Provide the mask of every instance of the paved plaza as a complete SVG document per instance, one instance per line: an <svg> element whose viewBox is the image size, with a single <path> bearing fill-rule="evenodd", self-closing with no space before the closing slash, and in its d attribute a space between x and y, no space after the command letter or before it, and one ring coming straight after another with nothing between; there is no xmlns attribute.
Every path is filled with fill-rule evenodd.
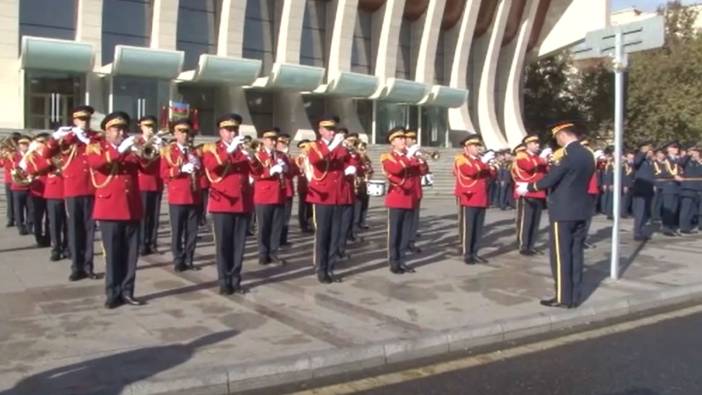
<svg viewBox="0 0 702 395"><path fill-rule="evenodd" d="M417 273L393 276L386 267L386 212L380 199L371 200L370 229L361 234L365 240L350 247L351 260L342 263L336 271L344 278L342 284L320 285L312 272L312 236L299 234L296 222L291 221L291 246L280 254L290 262L285 266L258 266L255 238L248 238L243 284L250 291L242 296L222 296L218 294L212 235L204 232L196 250L199 272L174 273L168 251L167 217L162 217L159 254L140 259L135 295L148 301L146 306L104 310L104 280L68 283L69 261L48 262L49 249L35 249L32 235L20 237L14 228L0 230L0 356L0 394L69 394L224 393L337 372L487 344L624 315L641 310L693 300L702 295L702 235L668 239L657 235L645 244L631 241L631 220L623 220L622 280L609 281L609 243L612 223L600 215L594 219L590 238L597 246L586 251L586 301L576 310L552 309L539 306L538 299L551 294L552 284L547 255L525 258L516 253L514 211L488 210L482 254L490 264L467 266L457 254L456 205L451 197L426 199L423 203L420 246L424 252L409 259ZM547 238L545 217L540 246L544 250ZM95 270L104 272L104 260L98 255Z"/></svg>

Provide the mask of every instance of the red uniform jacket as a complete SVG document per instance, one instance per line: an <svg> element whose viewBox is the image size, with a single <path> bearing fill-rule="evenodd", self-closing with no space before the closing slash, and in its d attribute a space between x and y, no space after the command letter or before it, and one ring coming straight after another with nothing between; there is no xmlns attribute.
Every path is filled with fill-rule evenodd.
<svg viewBox="0 0 702 395"><path fill-rule="evenodd" d="M63 199L63 179L59 172L51 161L43 157L38 152L34 152L27 157L27 172L34 176L43 176L44 183L43 196L46 199Z"/></svg>
<svg viewBox="0 0 702 395"><path fill-rule="evenodd" d="M548 162L544 158L528 153L519 153L515 159L511 171L515 187L518 182L535 183L541 180L546 174L548 170ZM541 191L529 192L524 197L544 199L546 198L546 190ZM515 190L513 194L515 200L519 198Z"/></svg>
<svg viewBox="0 0 702 395"><path fill-rule="evenodd" d="M286 183L285 174L282 173L270 174L271 167L276 165L278 159L284 160L282 153L274 150L269 154L263 147L260 151L256 152L255 157L259 164L260 171L254 173L254 204L283 204L286 197Z"/></svg>
<svg viewBox="0 0 702 395"><path fill-rule="evenodd" d="M44 199L62 200L64 198L63 191L63 179L60 175L53 173L49 173L46 177L46 182L44 190Z"/></svg>
<svg viewBox="0 0 702 395"><path fill-rule="evenodd" d="M326 205L336 205L347 204L348 198L345 194L343 183L344 181L344 171L350 161L350 155L347 149L340 144L334 150L330 151L326 142L320 139L306 146L306 150L309 162L312 168L313 172L312 178L308 184L306 200L308 203Z"/></svg>
<svg viewBox="0 0 702 395"><path fill-rule="evenodd" d="M291 161L288 155L282 152L278 154L281 154L282 158L286 165L287 169L285 173L285 195L286 199L291 199L295 196L295 191L293 179L299 175L300 170L294 161Z"/></svg>
<svg viewBox="0 0 702 395"><path fill-rule="evenodd" d="M86 156L86 145L79 140L71 133L59 141L50 138L42 151L42 156L46 161L55 155L60 154L62 167L61 171L64 182L64 197L94 196L95 190L91 182L88 162ZM91 130L86 131L91 143L99 141L99 134Z"/></svg>
<svg viewBox="0 0 702 395"><path fill-rule="evenodd" d="M296 169L297 181L297 192L301 200L305 200L308 188L308 180L307 180L304 168L304 156L299 156L295 158L294 164Z"/></svg>
<svg viewBox="0 0 702 395"><path fill-rule="evenodd" d="M163 190L163 183L160 172L161 170L161 161L160 157L157 157L153 160L146 163L144 168L139 170L138 179L139 190L142 192L154 192Z"/></svg>
<svg viewBox="0 0 702 395"><path fill-rule="evenodd" d="M418 199L416 191L416 184L420 182L421 176L427 173L427 168L426 163L415 158L408 158L406 155L394 152L382 154L380 159L383 171L387 177L390 185L385 200L385 205L389 208L415 209L418 204Z"/></svg>
<svg viewBox="0 0 702 395"><path fill-rule="evenodd" d="M116 148L106 141L102 140L87 146L86 155L91 171L91 178L96 190L93 214L93 219L98 220L133 221L141 221L143 214L143 210L138 185L138 173L142 164L139 158L129 151L120 155Z"/></svg>
<svg viewBox="0 0 702 395"><path fill-rule="evenodd" d="M12 191L26 191L30 190L31 184L19 184L15 182L15 181L11 179L11 184L10 186ZM23 172L19 167L19 163L24 155L18 151L14 155L12 158L12 163L11 170L18 169Z"/></svg>
<svg viewBox="0 0 702 395"><path fill-rule="evenodd" d="M8 155L1 158L0 159L0 164L3 168L4 176L4 184L11 184L11 175L12 165L13 167L12 159L10 155Z"/></svg>
<svg viewBox="0 0 702 395"><path fill-rule="evenodd" d="M350 153L348 161L345 168L349 166L356 166L356 175L347 175L346 176L344 172L342 187L341 198L342 198L340 204L346 205L350 205L354 203L355 199L355 184L357 175L360 170L361 164L359 155L355 153Z"/></svg>
<svg viewBox="0 0 702 395"><path fill-rule="evenodd" d="M195 172L194 175L181 172L181 165L188 163L188 155L180 149L176 143L172 143L161 150L160 172L162 178L165 182L168 190L168 203L176 205L189 205L198 204L200 200L199 183L197 179L193 182L193 177L198 178L200 171Z"/></svg>
<svg viewBox="0 0 702 395"><path fill-rule="evenodd" d="M485 208L489 207L488 190L489 179L495 176L495 169L482 162L479 158L473 158L465 154L460 154L455 157L454 164L454 174L456 177L455 193L459 200L461 206Z"/></svg>
<svg viewBox="0 0 702 395"><path fill-rule="evenodd" d="M210 144L206 144L203 148L203 162L205 173L210 185L208 204L208 211L212 213L250 213L253 207L253 191L249 181L249 175L260 171L258 162L251 160L239 150L231 154L227 153L226 146L222 141Z"/></svg>
<svg viewBox="0 0 702 395"><path fill-rule="evenodd" d="M30 190L31 196L40 198L44 198L45 193L45 189L47 176L45 175L40 175L35 177L30 185Z"/></svg>

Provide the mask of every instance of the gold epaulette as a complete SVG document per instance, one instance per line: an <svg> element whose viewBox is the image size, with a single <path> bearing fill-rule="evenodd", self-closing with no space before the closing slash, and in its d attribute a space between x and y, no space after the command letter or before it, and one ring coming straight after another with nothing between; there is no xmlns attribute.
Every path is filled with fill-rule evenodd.
<svg viewBox="0 0 702 395"><path fill-rule="evenodd" d="M515 160L520 160L528 158L528 154L527 154L524 152L518 152L515 157Z"/></svg>
<svg viewBox="0 0 702 395"><path fill-rule="evenodd" d="M86 148L86 154L96 154L100 155L102 150L99 142L95 142L97 143L92 143L87 145Z"/></svg>
<svg viewBox="0 0 702 395"><path fill-rule="evenodd" d="M454 162L456 166L460 166L467 162L467 158L462 154L457 154L454 158Z"/></svg>
<svg viewBox="0 0 702 395"><path fill-rule="evenodd" d="M553 152L551 160L552 161L557 163L558 162L567 154L564 148L559 148Z"/></svg>
<svg viewBox="0 0 702 395"><path fill-rule="evenodd" d="M203 154L209 152L215 154L217 153L217 148L216 143L207 143L202 146L202 150Z"/></svg>
<svg viewBox="0 0 702 395"><path fill-rule="evenodd" d="M380 157L380 162L384 162L385 160L389 160L393 162L397 162L396 161L390 153L382 153Z"/></svg>

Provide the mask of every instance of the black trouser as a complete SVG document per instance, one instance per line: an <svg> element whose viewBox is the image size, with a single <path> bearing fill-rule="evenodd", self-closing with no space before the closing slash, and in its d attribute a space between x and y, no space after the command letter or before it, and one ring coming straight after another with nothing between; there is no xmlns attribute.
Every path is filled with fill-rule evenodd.
<svg viewBox="0 0 702 395"><path fill-rule="evenodd" d="M93 273L93 260L94 244L95 222L92 218L94 200L94 196L81 196L77 197L69 197L65 199L66 206L69 241L72 262L71 269L73 273L78 273L82 272L89 273Z"/></svg>
<svg viewBox="0 0 702 395"><path fill-rule="evenodd" d="M30 233L34 234L34 205L33 207L34 202L32 197L31 189L27 196L26 207L27 207L26 212L26 230Z"/></svg>
<svg viewBox="0 0 702 395"><path fill-rule="evenodd" d="M581 294L584 258L583 248L586 231L586 220L576 221L550 221L550 260L553 277L555 281L556 298L559 303L570 305L579 303Z"/></svg>
<svg viewBox="0 0 702 395"><path fill-rule="evenodd" d="M683 192L680 201L680 212L679 219L680 229L683 231L691 231L696 226L700 226L700 210L702 207L702 196L701 192L688 190Z"/></svg>
<svg viewBox="0 0 702 395"><path fill-rule="evenodd" d="M283 220L285 208L285 204L258 204L255 208L257 218L258 242L259 256L263 258L268 258L276 254L279 248L282 231Z"/></svg>
<svg viewBox="0 0 702 395"><path fill-rule="evenodd" d="M13 195L11 189L11 184L6 182L5 187L6 209L7 224L12 226L15 222L15 217L13 200Z"/></svg>
<svg viewBox="0 0 702 395"><path fill-rule="evenodd" d="M604 214L609 218L613 217L613 199L614 195L613 186L608 186L606 190L603 193L603 205L602 209Z"/></svg>
<svg viewBox="0 0 702 395"><path fill-rule="evenodd" d="M366 223L369 206L369 195L366 193L357 196L354 203L354 227L356 231L360 231L361 227L366 226Z"/></svg>
<svg viewBox="0 0 702 395"><path fill-rule="evenodd" d="M342 256L345 254L347 247L348 239L351 234L351 229L353 225L354 211L354 204L348 205L342 205L340 211L341 209L341 224L338 228L339 235L336 238L337 242L336 247L336 251L337 255Z"/></svg>
<svg viewBox="0 0 702 395"><path fill-rule="evenodd" d="M244 254L246 237L250 215L249 213L211 213L213 222L218 280L220 288L239 287L241 280L241 272Z"/></svg>
<svg viewBox="0 0 702 395"><path fill-rule="evenodd" d="M288 242L289 223L291 218L293 201L292 197L286 198L285 203L283 215L283 219L280 242L281 245L287 244Z"/></svg>
<svg viewBox="0 0 702 395"><path fill-rule="evenodd" d="M185 265L191 266L193 263L197 240L199 213L198 205L180 205L170 204L169 211L171 226L171 249L175 267L181 267Z"/></svg>
<svg viewBox="0 0 702 395"><path fill-rule="evenodd" d="M51 251L53 255L61 256L62 255L67 256L68 243L67 230L66 212L64 200L60 199L47 199L46 204L49 221L49 231L51 243Z"/></svg>
<svg viewBox="0 0 702 395"><path fill-rule="evenodd" d="M207 222L207 209L209 193L209 188L205 188L200 190L200 200L198 206L198 222L199 226L206 226Z"/></svg>
<svg viewBox="0 0 702 395"><path fill-rule="evenodd" d="M415 214L413 209L395 208L388 208L388 226L387 235L388 261L391 269L397 269L405 263L405 255L410 243L412 222Z"/></svg>
<svg viewBox="0 0 702 395"><path fill-rule="evenodd" d="M653 200L651 195L634 195L632 199L632 210L634 218L634 238L643 238L647 237L645 230L646 225L650 218L650 213L652 205L651 201Z"/></svg>
<svg viewBox="0 0 702 395"><path fill-rule="evenodd" d="M417 207L413 210L413 214L410 220L409 239L409 245L414 246L416 242L420 218L421 199L419 199L417 203Z"/></svg>
<svg viewBox="0 0 702 395"><path fill-rule="evenodd" d="M508 196L509 192L509 184L505 181L498 181L497 185L498 191L497 199L498 205L501 210L506 210L509 203Z"/></svg>
<svg viewBox="0 0 702 395"><path fill-rule="evenodd" d="M48 246L50 242L49 229L46 201L43 197L38 196L34 196L30 194L29 201L30 199L32 208L31 212L33 217L33 231L36 242L38 246Z"/></svg>
<svg viewBox="0 0 702 395"><path fill-rule="evenodd" d="M462 236L462 246L464 259L468 259L477 256L479 248L480 239L482 238L485 218L485 213L486 209L481 207L470 207L462 206L462 228L461 234Z"/></svg>
<svg viewBox="0 0 702 395"><path fill-rule="evenodd" d="M314 259L315 269L319 277L332 274L337 258L336 254L341 225L342 206L336 205L313 204L313 219L316 231L315 234Z"/></svg>
<svg viewBox="0 0 702 395"><path fill-rule="evenodd" d="M661 189L656 189L651 203L652 207L650 213L651 220L655 221L659 221L662 219L662 215L663 195Z"/></svg>
<svg viewBox="0 0 702 395"><path fill-rule="evenodd" d="M631 215L632 211L632 198L633 200L631 188L627 188L622 194L621 212L621 216L625 218Z"/></svg>
<svg viewBox="0 0 702 395"><path fill-rule="evenodd" d="M113 301L121 297L133 297L139 246L139 231L140 225L138 221L121 221L99 220L99 224L105 253L106 267L105 277L106 281L106 295L108 301Z"/></svg>
<svg viewBox="0 0 702 395"><path fill-rule="evenodd" d="M517 203L518 207L517 218L517 237L519 249L524 251L533 250L537 239L541 217L545 202L545 199L536 198L520 197Z"/></svg>
<svg viewBox="0 0 702 395"><path fill-rule="evenodd" d="M312 215L313 213L312 204L305 202L306 195L299 195L298 210L298 221L301 231L306 232L312 230L311 223Z"/></svg>
<svg viewBox="0 0 702 395"><path fill-rule="evenodd" d="M14 210L15 223L17 227L19 232L27 232L29 223L29 206L28 208L29 190L22 190L20 191L12 191L13 210Z"/></svg>
<svg viewBox="0 0 702 395"><path fill-rule="evenodd" d="M160 212L159 208L161 192L159 191L145 191L141 193L142 206L144 214L141 222L140 223L140 249L145 250L151 250L156 248L157 242L159 219Z"/></svg>
<svg viewBox="0 0 702 395"><path fill-rule="evenodd" d="M679 201L679 194L674 194L662 193L662 226L665 231L675 231L677 228L678 211Z"/></svg>

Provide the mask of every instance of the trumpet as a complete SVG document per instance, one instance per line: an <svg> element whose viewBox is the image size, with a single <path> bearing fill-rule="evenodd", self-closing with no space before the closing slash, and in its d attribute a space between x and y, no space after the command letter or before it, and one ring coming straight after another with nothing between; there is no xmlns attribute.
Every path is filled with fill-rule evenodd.
<svg viewBox="0 0 702 395"><path fill-rule="evenodd" d="M160 131L147 139L141 141L143 142L133 147L133 152L139 157L148 161L152 161L159 155L162 143L162 139L170 133L166 130L164 131Z"/></svg>
<svg viewBox="0 0 702 395"><path fill-rule="evenodd" d="M240 148L248 153L248 156L253 157L256 153L260 151L260 149L261 145L259 140L252 140L248 142L243 142L240 147Z"/></svg>
<svg viewBox="0 0 702 395"><path fill-rule="evenodd" d="M429 158L434 161L439 160L441 156L440 152L438 151L430 151L420 150L419 153L422 157Z"/></svg>

